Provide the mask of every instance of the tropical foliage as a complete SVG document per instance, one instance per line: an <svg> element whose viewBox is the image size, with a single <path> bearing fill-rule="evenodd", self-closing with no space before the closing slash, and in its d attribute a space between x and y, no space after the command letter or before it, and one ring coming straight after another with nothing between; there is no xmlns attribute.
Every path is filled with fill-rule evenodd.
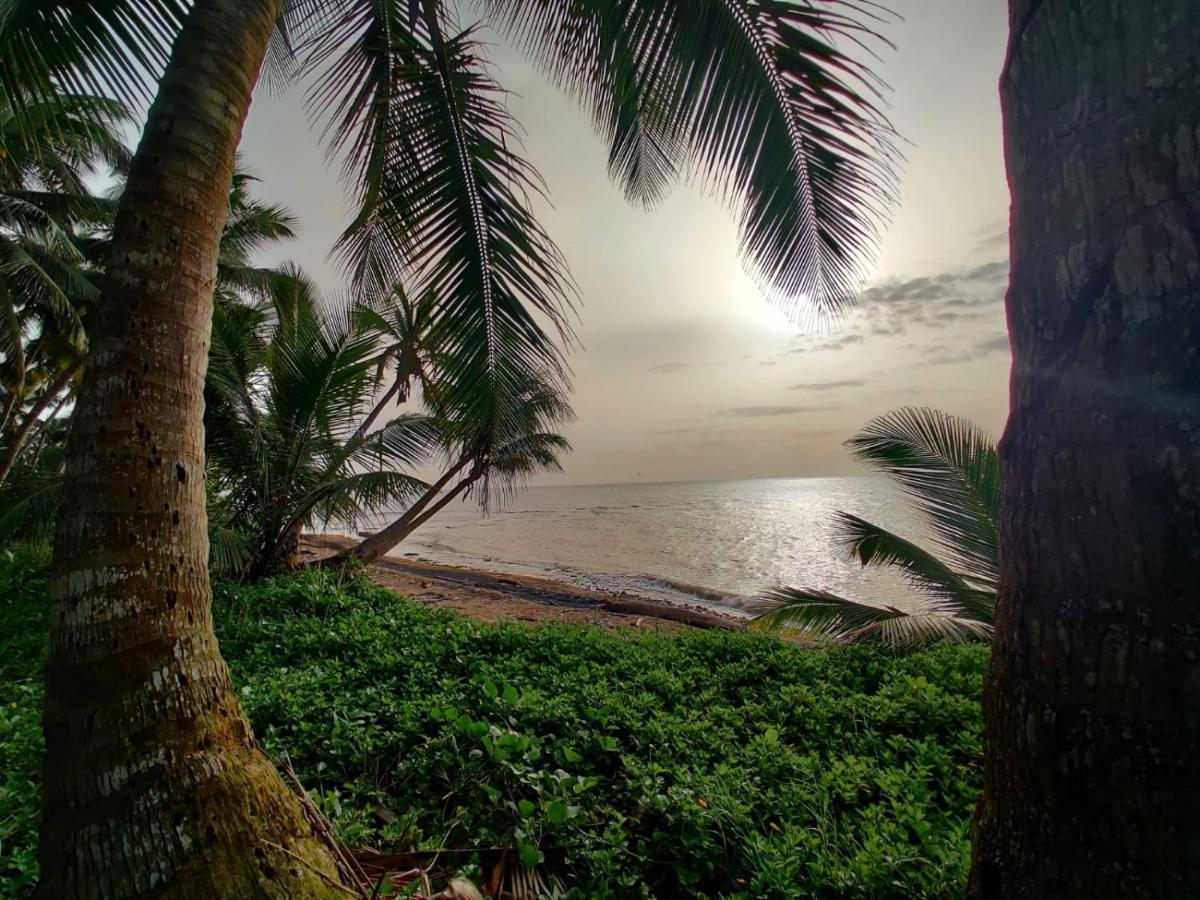
<svg viewBox="0 0 1200 900"><path fill-rule="evenodd" d="M982 784L980 694L987 652L980 646L946 646L908 655L883 654L871 647L800 648L755 634L693 631L671 634L553 625L488 625L401 599L387 591L329 571L312 571L249 585L217 583L214 610L219 637L256 734L271 752L284 752L348 845L422 851L484 885L497 853L473 855L462 848L507 848L586 897L955 897L963 894L969 857L969 820ZM35 878L41 681L34 676L45 632L44 582L28 571L15 573L13 591L3 592L5 563L0 564L0 894L23 896Z"/></svg>
<svg viewBox="0 0 1200 900"><path fill-rule="evenodd" d="M912 501L936 547L935 553L855 515L839 512L836 525L838 543L864 566L884 567L898 572L925 599L922 609L903 609L888 603L867 603L819 590L781 587L766 595L772 608L757 621L770 629L794 629L847 642L872 641L895 647L919 645L938 640L988 640L992 634L998 575L997 525L1000 491L999 463L995 443L967 420L927 408L904 408L875 419L847 443L855 457L895 481Z"/></svg>
<svg viewBox="0 0 1200 900"><path fill-rule="evenodd" d="M0 102L0 484L6 480L28 445L33 444L68 397L81 368L87 342L83 319L98 297L96 263L102 252L101 230L110 223L115 204L89 193L86 179L128 159L119 133L128 116L121 105L96 96L59 93L40 99L21 97L19 110Z"/></svg>
<svg viewBox="0 0 1200 900"><path fill-rule="evenodd" d="M103 272L114 213L129 160L115 129L120 107L95 100L101 124L72 117L81 106L64 97L65 112L49 128L74 127L76 131L28 151L28 163L9 166L16 185L0 197L14 213L7 223L0 223L0 247L13 265L0 268L0 297L9 304L4 318L12 323L12 338L0 352L0 385L8 427L0 426L0 539L9 541L48 536L60 487L66 419L84 362L87 343L86 314L99 295L96 285ZM222 234L216 288L217 306L233 315L233 306L249 304L265 310L295 282L295 272L257 266L253 257L271 244L293 237L295 218L287 208L261 202L251 194L255 177L239 167L230 194L228 222ZM85 177L109 173L116 177L107 197L88 194ZM13 129L25 119L14 118ZM232 547L226 540L217 549ZM11 337L0 329L0 339Z"/></svg>
<svg viewBox="0 0 1200 900"><path fill-rule="evenodd" d="M229 570L257 575L293 562L300 530L320 519L349 520L422 493L428 486L405 471L425 458L437 431L429 418L409 413L372 430L358 427L370 401L377 358L376 333L363 327L351 307L319 299L311 285L298 273L277 273L269 305L219 304L215 309L206 396L206 438L215 561Z"/></svg>
<svg viewBox="0 0 1200 900"><path fill-rule="evenodd" d="M428 333L447 370L443 386L468 429L489 422L499 442L531 376L566 386L561 344L568 339L573 287L561 254L533 215L530 199L543 192L540 177L520 154L519 129L510 117L477 35L484 24L503 30L591 113L610 150L610 172L633 200L652 206L682 176L728 198L740 214L744 258L760 281L794 312L839 308L851 300L893 190L895 153L879 101L880 85L851 50L872 40L883 11L871 0L808 3L713 0L550 2L543 0L481 0L464 8L440 0L300 0L288 4L273 38L263 76L274 86L300 80L307 85L308 101L358 207L338 246L362 300L387 294L404 281L415 298L437 298ZM29 93L41 97L60 83L134 102L149 94L188 7L180 0L107 0L71 10L72 30L52 27L60 2L15 4L0 27L0 48L29 63L20 73ZM479 13L481 21L458 20L464 9ZM12 104L10 79L0 81Z"/></svg>

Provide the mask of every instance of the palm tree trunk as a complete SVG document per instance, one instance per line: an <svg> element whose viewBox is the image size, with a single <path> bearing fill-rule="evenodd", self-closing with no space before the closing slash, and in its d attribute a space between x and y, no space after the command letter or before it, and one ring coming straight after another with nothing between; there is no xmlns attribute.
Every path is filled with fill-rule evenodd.
<svg viewBox="0 0 1200 900"><path fill-rule="evenodd" d="M356 430L351 440L358 440L365 436L384 409L388 405L401 394L402 388L406 387L407 382L401 382L398 372L397 378ZM398 398L401 403L407 399L407 391Z"/></svg>
<svg viewBox="0 0 1200 900"><path fill-rule="evenodd" d="M422 517L422 513L430 503L473 459L465 455L436 481L423 496L392 523L352 548L320 561L323 566L339 566L351 560L356 560L364 565L368 565L390 550L427 520L428 516ZM435 513L477 479L478 475L471 475L454 488L450 493L433 507Z"/></svg>
<svg viewBox="0 0 1200 900"><path fill-rule="evenodd" d="M70 382L80 370L81 365L74 365L65 370L47 390L45 390L14 432L0 459L0 485L4 482L17 460L31 430L40 421L40 417L50 404Z"/></svg>
<svg viewBox="0 0 1200 900"><path fill-rule="evenodd" d="M1002 445L1001 578L994 657L985 692L985 791L977 816L971 891L974 897L1200 897L1200 522L1200 78L1200 5L1193 0L1011 0L1011 43L1002 83L1008 172L1012 191L1012 278L1007 304L1014 354L1011 418Z"/></svg>
<svg viewBox="0 0 1200 900"><path fill-rule="evenodd" d="M34 431L25 438L30 447L30 456L35 462L40 456L50 432L50 425L58 419L64 406L73 399L73 393L69 391L59 397L57 402L46 417L41 419L35 426Z"/></svg>
<svg viewBox="0 0 1200 900"><path fill-rule="evenodd" d="M203 397L218 241L224 223L235 152L253 88L282 0L199 0L188 15L147 120L116 220L110 264L91 332L91 348L72 424L61 508L57 520L51 598L51 648L46 673L44 808L40 848L42 897L301 898L332 895L333 859L314 837L296 799L258 747L239 706L212 630L204 483Z"/></svg>
<svg viewBox="0 0 1200 900"><path fill-rule="evenodd" d="M480 474L473 474L460 482L424 512L411 519L409 526L403 535L398 539L401 540L422 526L455 499L461 496L480 476Z"/></svg>

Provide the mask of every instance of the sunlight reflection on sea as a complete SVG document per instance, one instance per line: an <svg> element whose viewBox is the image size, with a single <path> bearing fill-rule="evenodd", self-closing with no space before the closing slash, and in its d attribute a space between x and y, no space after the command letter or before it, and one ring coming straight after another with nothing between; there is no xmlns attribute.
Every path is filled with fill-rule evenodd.
<svg viewBox="0 0 1200 900"><path fill-rule="evenodd" d="M763 590L776 585L819 588L865 600L909 606L911 596L901 581L887 572L866 571L837 551L833 538L833 517L837 510L850 511L910 538L924 539L919 522L899 491L885 480L872 476L552 487L533 487L520 494L503 510L483 517L471 503L453 505L392 551L446 563L517 573L540 575L584 587L633 593L675 601L738 608Z"/></svg>

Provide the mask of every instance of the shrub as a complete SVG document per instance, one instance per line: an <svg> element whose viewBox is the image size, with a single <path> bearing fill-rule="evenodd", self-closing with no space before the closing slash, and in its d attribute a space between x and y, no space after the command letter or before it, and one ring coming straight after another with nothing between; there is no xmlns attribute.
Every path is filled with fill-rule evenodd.
<svg viewBox="0 0 1200 900"><path fill-rule="evenodd" d="M986 648L944 645L902 656L860 646L805 650L760 634L612 632L589 626L486 624L410 602L359 579L341 583L334 572L316 571L248 586L217 583L215 608L221 644L257 733L269 752L284 753L348 842L390 849L513 846L530 862L545 854L585 897L945 896L961 893L968 865L968 824L980 787L980 686ZM6 822L19 804L27 827L35 797L27 792L0 800L0 815ZM26 774L36 766L36 741L15 751ZM4 848L0 869L18 871L10 846L30 848L29 835Z"/></svg>

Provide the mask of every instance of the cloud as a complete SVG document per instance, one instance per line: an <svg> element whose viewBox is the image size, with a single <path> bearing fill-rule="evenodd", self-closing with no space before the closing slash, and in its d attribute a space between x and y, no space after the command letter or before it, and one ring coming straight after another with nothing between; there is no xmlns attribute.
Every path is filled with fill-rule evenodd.
<svg viewBox="0 0 1200 900"><path fill-rule="evenodd" d="M877 338L891 338L906 334L933 331L969 331L978 327L975 323L990 322L1002 318L1004 290L1008 279L1009 265L1005 259L997 259L986 263L915 278L886 280L865 290L856 307L845 317L837 333L798 337L787 349L791 354L841 350Z"/></svg>
<svg viewBox="0 0 1200 900"><path fill-rule="evenodd" d="M976 241L976 249L983 252L992 253L1007 250L1009 245L1009 229L1007 219L998 218L975 230L971 235Z"/></svg>
<svg viewBox="0 0 1200 900"><path fill-rule="evenodd" d="M813 338L803 338L786 352L793 353L799 353L812 352L820 350L839 350L849 346L863 343L866 337L861 334L843 334L831 339L827 337Z"/></svg>
<svg viewBox="0 0 1200 900"><path fill-rule="evenodd" d="M1005 333L978 341L974 346L975 350L981 353L987 354L1003 352L1008 353L1011 349L1010 339L1008 335Z"/></svg>
<svg viewBox="0 0 1200 900"><path fill-rule="evenodd" d="M795 384L790 386L788 390L809 390L823 392L832 391L847 388L859 387L863 386L867 383L862 380L841 380L839 381L813 382Z"/></svg>
<svg viewBox="0 0 1200 900"><path fill-rule="evenodd" d="M690 364L677 362L668 362L650 367L647 371L651 373L673 373L686 370L692 367Z"/></svg>
<svg viewBox="0 0 1200 900"><path fill-rule="evenodd" d="M837 408L832 406L748 406L723 409L716 412L714 416L722 416L742 418L774 417L807 413L830 411Z"/></svg>
<svg viewBox="0 0 1200 900"><path fill-rule="evenodd" d="M975 341L965 348L953 348L943 344L932 344L922 350L926 354L925 362L930 365L949 365L973 361L1001 353L1008 353L1010 349L1009 339L1006 333L996 334Z"/></svg>
<svg viewBox="0 0 1200 900"><path fill-rule="evenodd" d="M1009 260L997 260L977 267L969 271L966 277L970 280L989 281L993 282L1000 281L1007 281L1010 270Z"/></svg>

